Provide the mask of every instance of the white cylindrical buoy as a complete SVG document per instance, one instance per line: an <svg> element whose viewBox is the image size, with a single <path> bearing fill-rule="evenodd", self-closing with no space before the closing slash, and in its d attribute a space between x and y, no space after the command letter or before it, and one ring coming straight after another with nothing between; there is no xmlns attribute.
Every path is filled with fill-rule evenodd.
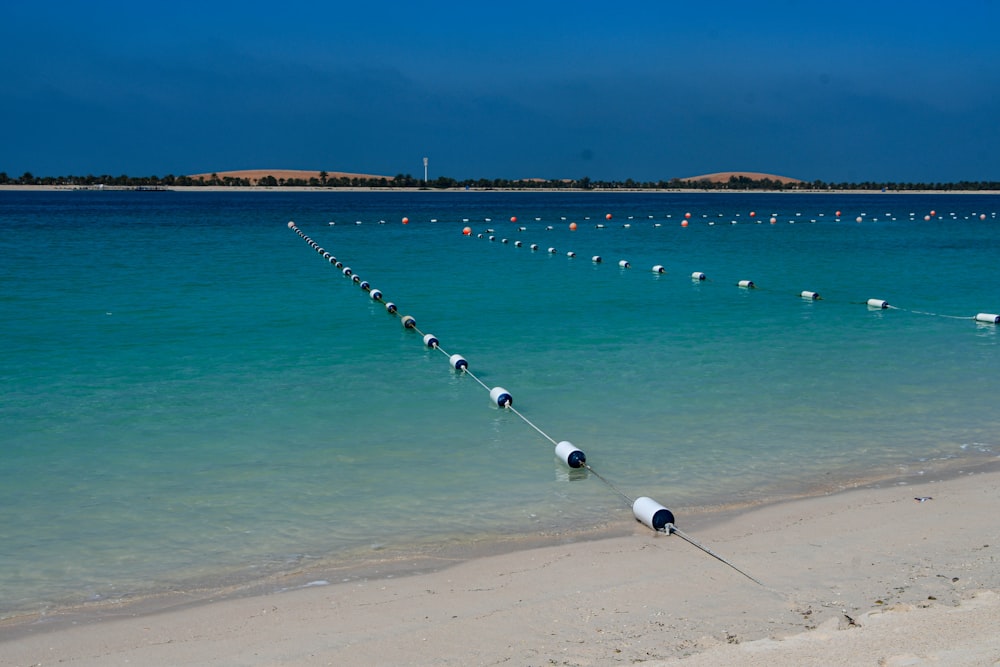
<svg viewBox="0 0 1000 667"><path fill-rule="evenodd" d="M632 507L635 518L652 529L657 531L666 530L668 525L673 525L675 521L674 515L670 510L649 497L639 497L633 503Z"/></svg>
<svg viewBox="0 0 1000 667"><path fill-rule="evenodd" d="M392 302L386 302L385 305L386 310L391 314L393 314L397 312L397 305Z"/></svg>
<svg viewBox="0 0 1000 667"><path fill-rule="evenodd" d="M702 272L695 271L691 275L692 280L701 281L706 280L706 274Z"/></svg>
<svg viewBox="0 0 1000 667"><path fill-rule="evenodd" d="M490 394L491 399L500 407L503 408L512 405L512 395L503 388L498 386L491 389Z"/></svg>
<svg viewBox="0 0 1000 667"><path fill-rule="evenodd" d="M567 253L567 257L571 258L575 258L576 254L576 253L572 251L568 251Z"/></svg>
<svg viewBox="0 0 1000 667"><path fill-rule="evenodd" d="M877 299L872 298L867 300L867 305L872 308L879 309L886 309L889 307L889 303L885 300Z"/></svg>
<svg viewBox="0 0 1000 667"><path fill-rule="evenodd" d="M538 250L539 246L536 244L531 244L530 247L531 250L536 251Z"/></svg>
<svg viewBox="0 0 1000 667"><path fill-rule="evenodd" d="M598 255L594 255L596 256L592 256L592 262L595 263L601 263L602 261L602 257Z"/></svg>
<svg viewBox="0 0 1000 667"><path fill-rule="evenodd" d="M523 243L519 240L514 242L515 247L522 247Z"/></svg>
<svg viewBox="0 0 1000 667"><path fill-rule="evenodd" d="M324 259L330 260L329 259L331 258L331 254L328 252L324 251L323 255Z"/></svg>
<svg viewBox="0 0 1000 667"><path fill-rule="evenodd" d="M620 260L618 264L622 268L629 268L630 266L629 262L628 261L623 259L624 260Z"/></svg>
<svg viewBox="0 0 1000 667"><path fill-rule="evenodd" d="M337 258L331 255L329 258L329 262L334 265L338 264L337 263Z"/></svg>
<svg viewBox="0 0 1000 667"><path fill-rule="evenodd" d="M410 329L416 327L415 318L408 315L406 315L401 318L401 323L404 328Z"/></svg>
<svg viewBox="0 0 1000 667"><path fill-rule="evenodd" d="M361 280L362 279L356 274L352 276L352 281L356 284L360 284Z"/></svg>
<svg viewBox="0 0 1000 667"><path fill-rule="evenodd" d="M739 287L744 288L751 289L755 288L755 284L750 280L740 280L738 284Z"/></svg>
<svg viewBox="0 0 1000 667"><path fill-rule="evenodd" d="M370 291L370 283L367 281L360 281L359 286L362 290L366 291Z"/></svg>
<svg viewBox="0 0 1000 667"><path fill-rule="evenodd" d="M818 300L820 297L818 293L816 292L805 290L800 293L800 297L804 299L811 300Z"/></svg>
<svg viewBox="0 0 1000 667"><path fill-rule="evenodd" d="M343 275L346 277L350 277L353 273L350 267L344 267L343 270Z"/></svg>
<svg viewBox="0 0 1000 667"><path fill-rule="evenodd" d="M373 289L368 293L372 300L377 301L381 300L382 294L380 290L376 289Z"/></svg>
<svg viewBox="0 0 1000 667"><path fill-rule="evenodd" d="M426 346L430 348L436 348L439 342L437 338L431 334L424 334L423 341Z"/></svg>
<svg viewBox="0 0 1000 667"><path fill-rule="evenodd" d="M468 367L468 363L465 358L458 354L452 354L449 359L450 365L457 370L466 370Z"/></svg>
<svg viewBox="0 0 1000 667"><path fill-rule="evenodd" d="M289 221L287 226L288 226L289 229L296 229L295 223L293 221Z"/></svg>
<svg viewBox="0 0 1000 667"><path fill-rule="evenodd" d="M1000 315L996 314L986 313L978 313L974 319L978 322L987 323L1000 324Z"/></svg>
<svg viewBox="0 0 1000 667"><path fill-rule="evenodd" d="M342 262L338 261L334 264L337 269L342 269L344 266Z"/></svg>
<svg viewBox="0 0 1000 667"><path fill-rule="evenodd" d="M560 441L555 448L555 453L557 457L565 463L568 467L576 469L582 467L586 460L585 454L571 443L567 441Z"/></svg>
<svg viewBox="0 0 1000 667"><path fill-rule="evenodd" d="M553 247L549 247L547 251L551 254L556 254L557 250Z"/></svg>
<svg viewBox="0 0 1000 667"><path fill-rule="evenodd" d="M651 268L654 273L658 273L660 274L665 273L665 268L661 265L655 265Z"/></svg>

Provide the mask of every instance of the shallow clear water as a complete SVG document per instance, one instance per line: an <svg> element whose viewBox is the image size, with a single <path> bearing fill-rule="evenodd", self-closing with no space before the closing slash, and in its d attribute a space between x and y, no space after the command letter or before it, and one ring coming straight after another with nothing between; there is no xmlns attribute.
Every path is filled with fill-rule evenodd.
<svg viewBox="0 0 1000 667"><path fill-rule="evenodd" d="M631 516L620 498L596 478L567 474L548 441L515 415L492 406L486 389L461 374L287 228L289 219L438 338L443 351L462 354L485 385L507 387L519 412L554 440L568 439L587 453L589 463L630 497L649 495L672 507L682 522L685 508L752 501L866 476L934 468L935 461L997 458L1000 327L971 320L977 312L1000 312L1000 198L995 196L583 193L270 193L0 192L0 614L252 579L322 559L349 561L376 548L433 545L467 537L566 530ZM864 305L868 298L887 299L895 308L875 311ZM819 302L797 297L803 289L821 293ZM759 289L736 287L745 278Z"/></svg>

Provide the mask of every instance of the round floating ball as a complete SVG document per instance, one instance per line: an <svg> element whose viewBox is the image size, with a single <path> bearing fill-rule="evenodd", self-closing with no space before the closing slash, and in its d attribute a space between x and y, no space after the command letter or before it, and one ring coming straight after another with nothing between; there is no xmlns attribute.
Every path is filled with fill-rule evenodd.
<svg viewBox="0 0 1000 667"><path fill-rule="evenodd" d="M510 222L515 223L517 222L517 217L515 216L513 216L510 218Z"/></svg>
<svg viewBox="0 0 1000 667"><path fill-rule="evenodd" d="M860 216L859 215L856 219L856 220L857 223L861 223L863 220L864 219Z"/></svg>
<svg viewBox="0 0 1000 667"><path fill-rule="evenodd" d="M472 231L470 227L465 227L463 230L463 235L469 236L470 234L471 236L471 231Z"/></svg>
<svg viewBox="0 0 1000 667"><path fill-rule="evenodd" d="M937 211L933 210L929 212L931 216L935 216Z"/></svg>
<svg viewBox="0 0 1000 667"><path fill-rule="evenodd" d="M924 221L930 221L931 218L930 215L925 215L924 217Z"/></svg>
<svg viewBox="0 0 1000 667"><path fill-rule="evenodd" d="M839 210L838 209L835 213L836 217L840 217L841 215L841 211Z"/></svg>
<svg viewBox="0 0 1000 667"><path fill-rule="evenodd" d="M612 214L608 213L605 217L607 220L611 220L612 218Z"/></svg>
<svg viewBox="0 0 1000 667"><path fill-rule="evenodd" d="M986 214L980 214L979 219L982 220L986 220L987 217Z"/></svg>
<svg viewBox="0 0 1000 667"><path fill-rule="evenodd" d="M409 223L409 218L407 217L403 217L402 220L402 224L404 224L405 225Z"/></svg>
<svg viewBox="0 0 1000 667"><path fill-rule="evenodd" d="M751 218L756 216L756 215L755 211L751 211L749 214L749 215Z"/></svg>
<svg viewBox="0 0 1000 667"><path fill-rule="evenodd" d="M776 224L777 220L776 217L771 217L769 221L770 223L771 224Z"/></svg>
<svg viewBox="0 0 1000 667"><path fill-rule="evenodd" d="M689 219L691 218L691 214L690 212L686 212L684 215L685 219Z"/></svg>
<svg viewBox="0 0 1000 667"><path fill-rule="evenodd" d="M683 227L687 227L689 224L688 220L684 220L681 222L681 226Z"/></svg>
<svg viewBox="0 0 1000 667"><path fill-rule="evenodd" d="M571 222L569 225L569 229L572 231L576 231L578 226L576 222Z"/></svg>

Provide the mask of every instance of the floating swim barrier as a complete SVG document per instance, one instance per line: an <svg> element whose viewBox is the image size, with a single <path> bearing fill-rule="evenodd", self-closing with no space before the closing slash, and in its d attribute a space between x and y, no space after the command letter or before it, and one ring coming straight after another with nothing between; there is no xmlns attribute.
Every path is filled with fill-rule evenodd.
<svg viewBox="0 0 1000 667"><path fill-rule="evenodd" d="M604 483L631 507L636 518L657 532L663 532L676 535L758 584L762 583L720 556L682 533L674 524L674 516L671 511L648 497L641 497L633 501L613 484L594 469L587 461L585 454L568 441L556 441L514 408L511 392L500 386L488 387L482 380L471 372L467 360L459 354L449 354L440 347L439 339L432 334L420 331L413 316L405 315L399 318L404 329L412 330L421 335L425 346L439 351L448 357L450 366L458 372L469 375L474 381L489 391L490 399L498 408L510 411L555 446L554 455L571 469L584 469ZM388 312L395 315L398 308L391 302L385 302ZM293 223L289 222L288 227L311 242ZM382 295L378 290L371 290L368 295L374 299ZM628 263L622 260L619 265Z"/></svg>

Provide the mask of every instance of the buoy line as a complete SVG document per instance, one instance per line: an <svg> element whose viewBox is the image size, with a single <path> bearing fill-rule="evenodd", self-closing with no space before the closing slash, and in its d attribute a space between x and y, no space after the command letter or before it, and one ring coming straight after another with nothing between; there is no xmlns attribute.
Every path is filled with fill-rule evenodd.
<svg viewBox="0 0 1000 667"><path fill-rule="evenodd" d="M425 346L438 350L447 357L453 369L471 378L489 392L491 400L498 408L510 411L555 446L555 454L564 464L573 469L583 468L594 475L623 500L631 509L636 520L658 533L677 536L761 586L761 582L726 559L687 535L676 526L673 512L650 497L643 496L632 499L587 463L585 454L568 441L557 441L513 407L513 396L501 386L490 387L469 369L468 361L461 354L450 354L441 347L437 337L418 328L414 317L410 315L400 315L396 304L384 300L381 291L373 288L339 260L302 231L292 220L286 225L304 240L309 246L366 292L372 300L383 302L388 313L399 318L403 327L421 335Z"/></svg>
<svg viewBox="0 0 1000 667"><path fill-rule="evenodd" d="M970 320L984 324L1000 324L1000 314L982 312L972 316L961 316L949 315L894 306L882 299L871 298L863 302L849 302L856 304L867 305L870 309L897 310L914 314L961 320ZM751 280L741 279L734 284L738 287L744 289L752 289L764 292L775 292L779 290L761 288ZM801 290L795 295L806 301L816 301L825 300L818 291L808 290ZM703 282L713 282L704 272L696 271L691 273L691 281L696 284ZM651 271L655 274L665 274L668 270L661 264L652 265ZM631 269L631 263L625 259L620 259L617 264L622 269ZM591 259L593 264L600 264L604 261L601 255L593 255ZM531 250L535 251L539 250L539 245L534 243L529 246ZM523 246L522 240L516 240L513 245L519 248ZM570 251L565 254L570 258L576 258L576 252ZM548 254L557 254L555 247L548 247ZM503 238L502 243L507 244L509 239ZM489 240L494 241L496 236L490 236ZM483 234L478 234L478 238L483 238ZM464 235L470 235L463 230Z"/></svg>

